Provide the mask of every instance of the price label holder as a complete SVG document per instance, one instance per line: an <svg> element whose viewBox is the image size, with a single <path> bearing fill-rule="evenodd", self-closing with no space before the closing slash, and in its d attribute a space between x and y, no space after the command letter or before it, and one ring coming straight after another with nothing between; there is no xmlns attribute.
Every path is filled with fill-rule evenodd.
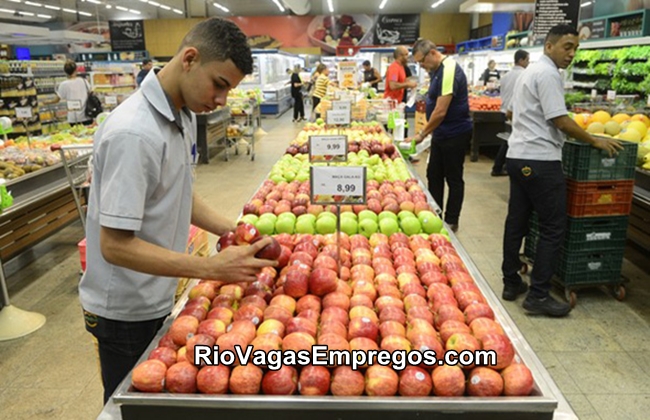
<svg viewBox="0 0 650 420"><path fill-rule="evenodd" d="M118 104L117 97L115 96L106 96L105 99L105 103L108 105L116 105Z"/></svg>
<svg viewBox="0 0 650 420"><path fill-rule="evenodd" d="M32 107L17 107L15 108L16 118L19 119L29 119L33 117Z"/></svg>
<svg viewBox="0 0 650 420"><path fill-rule="evenodd" d="M650 95L648 95L647 100L647 107L650 107Z"/></svg>
<svg viewBox="0 0 650 420"><path fill-rule="evenodd" d="M597 98L598 94L596 89L591 89L591 99L595 99Z"/></svg>
<svg viewBox="0 0 650 420"><path fill-rule="evenodd" d="M348 146L347 136L343 135L324 135L320 136L310 136L309 139L310 163L322 163L345 162L347 161Z"/></svg>
<svg viewBox="0 0 650 420"><path fill-rule="evenodd" d="M614 101L616 98L616 91L614 90L608 90L607 93L607 100L610 101Z"/></svg>
<svg viewBox="0 0 650 420"><path fill-rule="evenodd" d="M335 110L331 110L327 111L327 121L326 121L328 125L349 125L351 121L351 113L349 107L347 110L343 109Z"/></svg>
<svg viewBox="0 0 650 420"><path fill-rule="evenodd" d="M68 111L77 111L81 110L81 101L79 100L68 100L67 103L67 107Z"/></svg>
<svg viewBox="0 0 650 420"><path fill-rule="evenodd" d="M311 203L323 205L331 204L336 205L361 205L366 203L366 167L348 167L312 166L310 170L311 194Z"/></svg>

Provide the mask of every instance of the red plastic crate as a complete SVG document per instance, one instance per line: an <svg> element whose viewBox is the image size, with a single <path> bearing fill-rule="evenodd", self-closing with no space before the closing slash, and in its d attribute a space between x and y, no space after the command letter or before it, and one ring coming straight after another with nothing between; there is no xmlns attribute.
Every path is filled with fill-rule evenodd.
<svg viewBox="0 0 650 420"><path fill-rule="evenodd" d="M576 217L610 216L617 215L628 215L631 210L633 194L634 180L616 181L598 181L580 182L567 179L567 212L569 216Z"/></svg>

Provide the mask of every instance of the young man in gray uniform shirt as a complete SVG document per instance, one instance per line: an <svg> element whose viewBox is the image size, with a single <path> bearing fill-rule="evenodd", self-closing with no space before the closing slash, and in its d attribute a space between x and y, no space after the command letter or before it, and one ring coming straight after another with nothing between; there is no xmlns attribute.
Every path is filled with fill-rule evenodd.
<svg viewBox="0 0 650 420"><path fill-rule="evenodd" d="M196 119L193 113L209 111L226 104L228 91L237 86L245 75L252 73L252 57L245 35L230 21L214 18L198 23L185 37L178 52L164 69L150 71L137 91L111 113L95 134L93 157L93 182L91 186L87 220L87 269L78 287L87 329L98 339L105 402L136 363L172 309L178 277L224 280L228 282L253 281L262 267L278 265L275 261L256 259L254 254L272 241L267 238L247 247L229 247L215 256L207 258L188 255L185 251L191 223L211 233L222 235L235 227L234 222L223 217L201 200L193 191L193 167L196 162Z"/></svg>
<svg viewBox="0 0 650 420"><path fill-rule="evenodd" d="M573 59L579 44L578 34L574 27L559 25L552 28L545 39L544 54L538 62L530 66L520 77L516 85L511 110L513 114L513 130L509 140L506 165L510 180L510 198L504 236L502 272L504 282L503 299L512 301L528 290L527 284L523 282L518 272L521 267L519 256L522 241L528 230L528 220L533 210L539 214L540 236L532 270L530 291L523 303L524 309L531 313L553 316L565 316L571 311L570 305L555 300L550 296L551 278L559 258L566 225L566 186L562 166L562 149L566 135L606 151L611 155L622 148L621 144L614 140L595 138L580 128L568 115L564 100L563 80L558 70L567 68Z"/></svg>

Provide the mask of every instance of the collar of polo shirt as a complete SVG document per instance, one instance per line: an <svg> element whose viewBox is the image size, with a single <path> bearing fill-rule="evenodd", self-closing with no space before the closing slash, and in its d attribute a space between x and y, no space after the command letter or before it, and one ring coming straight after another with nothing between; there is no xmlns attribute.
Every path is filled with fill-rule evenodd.
<svg viewBox="0 0 650 420"><path fill-rule="evenodd" d="M141 87L142 93L145 97L157 111L171 122L174 122L182 133L184 129L180 115L169 95L164 91L157 77L157 73L161 70L157 68L150 71L142 83ZM182 110L186 113L188 117L192 117L188 108L184 106Z"/></svg>

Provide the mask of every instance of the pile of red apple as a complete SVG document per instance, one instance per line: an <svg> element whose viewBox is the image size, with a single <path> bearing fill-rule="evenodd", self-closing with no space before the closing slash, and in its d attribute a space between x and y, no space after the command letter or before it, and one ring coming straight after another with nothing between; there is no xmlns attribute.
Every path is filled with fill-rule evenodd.
<svg viewBox="0 0 650 420"><path fill-rule="evenodd" d="M243 214L249 214L260 215L266 213L273 213L277 215L287 212L292 212L297 216L308 213L318 215L324 210L336 212L336 206L311 205L310 200L310 186L309 181L302 182L298 181L275 183L267 178L249 202L244 205ZM384 181L380 183L374 180L367 181L367 205L341 205L341 212L348 212L352 211L357 214L363 210L368 209L378 214L384 211L390 211L396 214L403 210L411 211L416 214L424 210L431 211L431 207L427 201L427 197L416 179L410 179L406 181Z"/></svg>
<svg viewBox="0 0 650 420"><path fill-rule="evenodd" d="M362 150L366 150L369 155L380 155L384 159L398 159L401 155L393 143L385 143L375 140L364 140L360 141L348 141L348 152L352 153L352 152L356 153ZM298 154L309 154L309 142L300 146L295 144L290 145L286 150L285 153L294 156Z"/></svg>
<svg viewBox="0 0 650 420"><path fill-rule="evenodd" d="M191 289L185 307L145 362L135 367L132 377L133 388L145 392L225 394L283 394L353 396L463 396L512 396L531 395L534 380L529 369L516 358L513 347L453 246L444 236L435 234L426 239L418 234L410 238L400 232L389 237L377 233L369 237L340 235L340 257L334 235L276 235L280 250L278 269L264 268L254 283L227 284L219 281L203 281ZM314 344L326 344L331 350L435 350L439 360L446 350L495 350L498 356L496 367L410 366L401 371L377 364L357 370L344 366L285 366L276 371L250 364L243 366L195 366L192 349L198 344L218 345L220 350L250 345L256 350L310 350Z"/></svg>
<svg viewBox="0 0 650 420"><path fill-rule="evenodd" d="M233 245L242 246L251 245L263 239L266 236L261 235L257 228L251 224L247 223L239 223L234 231L230 231L221 236L217 244L217 253ZM278 260L281 255L281 247L275 238L271 238L271 244L265 246L259 251L255 255L256 258L272 260Z"/></svg>

